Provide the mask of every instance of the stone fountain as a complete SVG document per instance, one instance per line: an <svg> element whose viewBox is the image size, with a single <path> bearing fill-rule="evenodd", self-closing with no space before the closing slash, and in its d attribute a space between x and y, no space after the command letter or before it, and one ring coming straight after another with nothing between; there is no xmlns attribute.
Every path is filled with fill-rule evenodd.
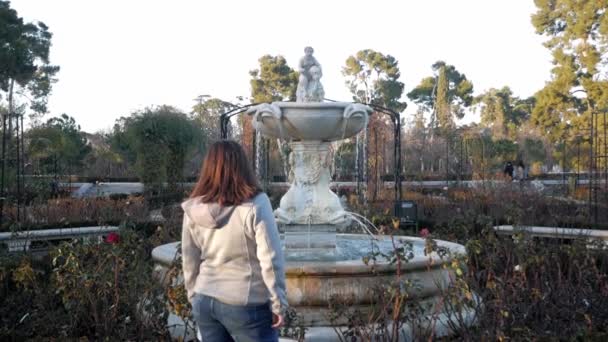
<svg viewBox="0 0 608 342"><path fill-rule="evenodd" d="M372 109L364 104L339 102L323 102L324 91L320 81L322 73L321 66L313 56L313 49L308 47L299 63L299 78L296 102L277 102L262 104L252 107L247 114L252 115L254 128L263 136L287 141L291 149L289 160L290 169L289 176L290 188L281 199L280 205L275 211L275 216L282 232L287 263L286 274L288 303L300 314L300 322L307 327L307 339L318 341L330 341L339 340L331 325L346 324L343 320L329 320L329 298L342 298L349 301L351 305L364 311L373 301L370 290L377 283L394 281L398 266L381 260L372 268L361 260L375 248L388 252L395 247L390 237L365 234L336 234L336 229L349 225L352 221L361 222L358 218L345 211L337 195L330 190L331 142L351 138L366 127ZM437 295L451 283L451 274L444 266L451 258L440 258L436 253L424 254L424 239L409 237L400 237L400 243L412 245L414 257L407 263L401 265L401 274L418 284L418 290L411 296L420 298L432 306L437 300ZM177 243L157 247L153 252L158 271L163 272L174 259ZM457 254L465 252L463 245L437 240L437 245ZM439 323L434 325L438 333L449 330L446 325Z"/></svg>
<svg viewBox="0 0 608 342"><path fill-rule="evenodd" d="M323 103L324 92L320 79L322 75L321 66L312 55L313 49L308 46L299 64L300 75L297 90L297 102L277 102L261 104L250 108L247 113L253 116L253 127L261 134L269 138L275 138L288 142L291 150L289 157L289 176L290 188L281 199L279 208L275 209L275 217L284 232L284 240L287 259L308 260L316 260L335 257L336 250L336 228L351 224L351 216L345 212L338 197L330 188L330 169L333 159L330 147L331 142L352 137L364 128L372 111L370 107L356 103L335 102Z"/></svg>

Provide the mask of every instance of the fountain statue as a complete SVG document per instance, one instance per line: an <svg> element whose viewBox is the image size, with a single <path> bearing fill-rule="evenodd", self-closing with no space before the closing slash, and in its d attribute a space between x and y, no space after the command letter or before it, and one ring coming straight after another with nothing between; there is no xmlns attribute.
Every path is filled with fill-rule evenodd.
<svg viewBox="0 0 608 342"><path fill-rule="evenodd" d="M448 257L441 257L435 253L425 254L425 243L423 239L411 237L398 237L400 243L412 244L413 257L409 262L399 266L393 263L380 261L372 268L361 260L375 248L386 253L395 248L390 237L367 234L336 234L337 229L355 222L367 230L364 217L345 211L337 195L330 189L331 177L330 169L333 158L330 147L331 143L353 137L366 128L372 109L365 104L341 102L324 102L324 91L321 82L322 68L314 56L312 47L307 47L299 63L299 76L296 102L277 102L260 104L250 108L247 113L252 116L253 125L259 134L268 138L275 138L288 143L291 150L289 157L289 189L281 199L279 207L275 211L275 217L283 233L283 243L287 262L286 275L288 303L300 314L300 322L307 327L307 339L318 341L329 341L338 340L333 327L337 324L346 324L346 321L330 321L329 300L337 296L349 300L352 306L364 311L374 304L370 289L380 282L392 282L398 273L417 283L417 291L410 296L422 298L431 305L440 301L439 295L451 282L451 272L447 266L452 260ZM177 242L157 247L153 252L153 257L157 264L157 271L162 273L175 257ZM438 240L436 245L457 254L465 252L463 245ZM434 329L448 329L446 323L433 324Z"/></svg>
<svg viewBox="0 0 608 342"><path fill-rule="evenodd" d="M299 70L300 74L296 94L297 102L322 102L324 98L324 91L320 81L322 74L321 66L316 59L312 55L314 51L312 47L305 47L305 55L300 59L299 66Z"/></svg>

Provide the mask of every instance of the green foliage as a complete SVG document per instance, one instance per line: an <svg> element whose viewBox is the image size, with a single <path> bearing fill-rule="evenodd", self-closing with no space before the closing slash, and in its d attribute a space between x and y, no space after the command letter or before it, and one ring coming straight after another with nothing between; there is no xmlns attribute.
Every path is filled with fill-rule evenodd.
<svg viewBox="0 0 608 342"><path fill-rule="evenodd" d="M347 58L345 67L343 67L342 72L347 79L346 83L353 95L353 100L365 103L372 103L400 112L406 108L406 103L400 101L403 92L404 84L398 80L401 75L399 69L397 60L392 55L385 55L379 52L369 49L361 50Z"/></svg>
<svg viewBox="0 0 608 342"><path fill-rule="evenodd" d="M514 139L521 124L527 121L530 117L535 100L532 98L522 100L512 96L512 92L510 88L506 86L501 89L490 89L475 98L474 102L480 106L481 124L487 127L491 127L494 138L507 138Z"/></svg>
<svg viewBox="0 0 608 342"><path fill-rule="evenodd" d="M194 105L190 114L192 118L201 128L203 135L204 145L203 150L206 151L209 146L220 139L220 115L229 111L237 107L236 105L218 98L212 98L204 99L201 97L199 102L195 105Z"/></svg>
<svg viewBox="0 0 608 342"><path fill-rule="evenodd" d="M546 151L543 143L541 140L529 138L526 138L524 141L522 154L524 159L527 160L530 165L535 162L543 162L546 157Z"/></svg>
<svg viewBox="0 0 608 342"><path fill-rule="evenodd" d="M608 107L608 83L606 79L604 67L608 61L606 53L608 46L608 0L586 0L582 1L562 0L535 0L537 11L532 17L532 22L538 33L548 38L544 45L553 53L552 80L536 94L537 104L532 114L532 120L554 144L565 139L570 140L578 136L585 136L590 123L591 115Z"/></svg>
<svg viewBox="0 0 608 342"><path fill-rule="evenodd" d="M10 110L14 110L13 97L15 83L22 88L19 92L28 93L31 100L30 107L33 111L39 114L46 112L47 97L51 90L51 86L55 81L54 76L60 68L49 64L49 53L52 35L45 24L41 22L33 23L25 23L15 10L10 8L10 1L0 1L0 46L3 46L0 50L0 90L8 93Z"/></svg>
<svg viewBox="0 0 608 342"><path fill-rule="evenodd" d="M135 159L136 169L141 180L145 185L149 195L163 189L163 183L167 181L170 191L175 190L179 181L183 180L183 170L187 155L197 148L202 137L199 129L187 115L170 106L162 106L155 108L148 108L142 111L133 113L130 117L124 117L117 120L111 140L113 147L119 152L123 153L126 157Z"/></svg>
<svg viewBox="0 0 608 342"><path fill-rule="evenodd" d="M83 165L83 161L92 150L79 126L74 119L66 114L62 114L60 117L52 118L47 121L46 124L32 128L25 133L28 141L27 148L29 156L35 165L36 172L42 174L61 174L65 172L71 173L80 171Z"/></svg>
<svg viewBox="0 0 608 342"><path fill-rule="evenodd" d="M286 59L282 56L276 56L264 55L259 60L260 68L250 71L250 75L252 78L250 82L251 88L251 98L254 103L281 101L295 101L298 76L297 72L287 65Z"/></svg>
<svg viewBox="0 0 608 342"><path fill-rule="evenodd" d="M442 61L438 61L431 66L436 75L431 77L427 77L421 80L420 84L407 94L408 98L416 103L428 112L434 109L437 121L434 125L443 129L448 129L454 126L452 117L462 118L464 115L464 108L469 107L473 101L473 84L452 65L448 65Z"/></svg>
<svg viewBox="0 0 608 342"><path fill-rule="evenodd" d="M493 142L492 146L493 156L496 160L494 164L499 166L505 163L503 162L511 160L511 161L516 160L517 157L518 147L516 143L508 139L501 139Z"/></svg>
<svg viewBox="0 0 608 342"><path fill-rule="evenodd" d="M455 128L455 124L452 119L450 102L448 94L449 88L449 81L447 78L447 73L445 65L441 65L438 70L437 85L435 107L435 115L437 122L438 126L445 130L450 130Z"/></svg>

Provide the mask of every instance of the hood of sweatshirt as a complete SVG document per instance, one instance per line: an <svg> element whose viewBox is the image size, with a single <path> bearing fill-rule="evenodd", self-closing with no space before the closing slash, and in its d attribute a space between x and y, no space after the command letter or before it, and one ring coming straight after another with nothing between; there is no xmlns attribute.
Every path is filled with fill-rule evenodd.
<svg viewBox="0 0 608 342"><path fill-rule="evenodd" d="M204 228L214 229L218 229L227 224L236 206L222 206L217 203L202 203L201 198L199 197L190 199L182 203L182 207L185 213L195 224Z"/></svg>

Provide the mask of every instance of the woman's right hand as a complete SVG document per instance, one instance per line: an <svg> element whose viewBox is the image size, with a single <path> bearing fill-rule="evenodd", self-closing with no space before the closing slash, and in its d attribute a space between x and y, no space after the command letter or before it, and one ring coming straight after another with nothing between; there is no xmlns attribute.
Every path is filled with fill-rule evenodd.
<svg viewBox="0 0 608 342"><path fill-rule="evenodd" d="M275 329L282 327L284 324L284 319L282 315L280 315L273 313L272 316L272 328L276 328Z"/></svg>

